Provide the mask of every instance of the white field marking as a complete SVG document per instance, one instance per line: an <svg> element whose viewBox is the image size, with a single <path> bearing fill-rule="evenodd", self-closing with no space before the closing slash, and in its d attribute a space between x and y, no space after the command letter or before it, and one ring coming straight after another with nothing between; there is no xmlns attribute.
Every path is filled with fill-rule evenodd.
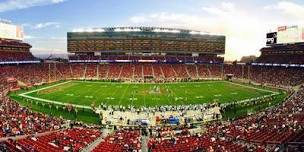
<svg viewBox="0 0 304 152"><path fill-rule="evenodd" d="M233 92L230 94L234 95L239 94L237 92Z"/></svg>
<svg viewBox="0 0 304 152"><path fill-rule="evenodd" d="M20 96L31 99L44 102L49 103L60 105L66 106L68 105L72 105L74 107L88 109L93 109L89 106L86 106L82 105L72 104L64 103L57 101L44 99L30 96L23 94L19 94L19 96Z"/></svg>
<svg viewBox="0 0 304 152"><path fill-rule="evenodd" d="M179 100L183 100L185 98L181 97L175 97L175 101Z"/></svg>
<svg viewBox="0 0 304 152"><path fill-rule="evenodd" d="M107 97L104 99L110 100L114 100L116 98L112 97Z"/></svg>
<svg viewBox="0 0 304 152"><path fill-rule="evenodd" d="M130 83L129 85L128 83L127 88L124 89L122 96L120 96L119 103L120 106L121 102L125 96L125 95L127 91L130 86Z"/></svg>
<svg viewBox="0 0 304 152"><path fill-rule="evenodd" d="M137 101L137 98L129 98L129 100L133 100Z"/></svg>
<svg viewBox="0 0 304 152"><path fill-rule="evenodd" d="M204 98L204 96L195 96L195 98L199 99Z"/></svg>
<svg viewBox="0 0 304 152"><path fill-rule="evenodd" d="M264 98L266 98L277 95L279 93L275 93L267 95L266 95L254 98L246 99L235 102L239 104L242 103L247 103L252 101L257 100ZM226 103L222 103L221 106L223 106L231 104L231 102L228 103L227 101Z"/></svg>
<svg viewBox="0 0 304 152"><path fill-rule="evenodd" d="M74 96L74 94L65 94L68 96Z"/></svg>
<svg viewBox="0 0 304 152"><path fill-rule="evenodd" d="M263 97L266 98L274 96L279 94L279 92L277 92L269 90L258 88L250 86L240 84L226 81L223 82L229 83L231 84L240 86L248 88L257 90L266 92L270 92L271 94L258 97L247 99L241 100L236 102L239 103L243 103L250 102L256 100L262 99ZM225 105L229 105L229 103L223 103L220 105L224 106Z"/></svg>
<svg viewBox="0 0 304 152"><path fill-rule="evenodd" d="M33 97L26 94L28 94L39 91L47 89L58 86L72 82L73 81L67 81L65 82L64 82L53 85L38 89L23 93L22 93L18 95L20 96L31 99L44 102L49 103L60 105L67 106L67 105L71 105L78 108L91 109L93 109L89 106L80 105L74 104L70 104L57 101L44 99L36 97Z"/></svg>
<svg viewBox="0 0 304 152"><path fill-rule="evenodd" d="M19 94L20 95L26 95L31 93L36 92L43 90L44 90L58 86L72 82L73 81L67 81L65 82L64 82L53 85L38 89L23 93Z"/></svg>
<svg viewBox="0 0 304 152"><path fill-rule="evenodd" d="M279 93L274 91L258 88L254 87L240 84L226 81L223 82L230 83L231 84L240 86L253 89L261 91L268 92L275 94Z"/></svg>
<svg viewBox="0 0 304 152"><path fill-rule="evenodd" d="M217 94L213 96L218 97L222 96L222 94L221 94Z"/></svg>
<svg viewBox="0 0 304 152"><path fill-rule="evenodd" d="M92 99L94 97L92 96L85 96L85 98L88 98Z"/></svg>

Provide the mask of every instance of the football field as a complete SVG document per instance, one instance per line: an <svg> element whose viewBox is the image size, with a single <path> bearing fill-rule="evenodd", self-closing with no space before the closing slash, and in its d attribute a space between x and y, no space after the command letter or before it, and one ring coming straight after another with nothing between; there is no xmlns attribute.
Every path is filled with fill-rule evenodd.
<svg viewBox="0 0 304 152"><path fill-rule="evenodd" d="M93 81L66 81L50 85L45 86L24 92L19 95L30 99L47 102L80 105L87 107L90 107L94 102L97 106L101 104L112 105L122 105L124 106L133 105L137 107L143 106L147 107L165 105L179 105L198 104L214 102L227 103L260 97L262 96L274 94L275 92L267 89L258 87L225 81L214 81L192 82L170 83L160 83L162 84L146 83L139 84L133 83L105 82Z"/></svg>

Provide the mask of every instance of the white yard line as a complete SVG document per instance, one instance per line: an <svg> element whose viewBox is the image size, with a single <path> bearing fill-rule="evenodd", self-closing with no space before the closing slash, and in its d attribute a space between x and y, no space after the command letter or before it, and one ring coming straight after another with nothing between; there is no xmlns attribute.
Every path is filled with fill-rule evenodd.
<svg viewBox="0 0 304 152"><path fill-rule="evenodd" d="M26 94L28 94L39 91L51 88L65 84L72 82L73 81L68 81L64 82L53 85L38 89L23 93L19 94L19 96L20 96L31 99L44 102L49 103L60 105L66 106L67 105L71 105L78 108L91 109L93 109L89 106L86 106L74 104L70 104L57 101L45 99L40 98L36 97L33 97Z"/></svg>
<svg viewBox="0 0 304 152"><path fill-rule="evenodd" d="M93 109L89 106L78 105L74 104L70 104L57 101L44 99L30 96L23 94L19 94L19 96L20 96L31 99L44 102L49 103L60 105L66 106L68 105L72 105L74 107L88 109Z"/></svg>
<svg viewBox="0 0 304 152"><path fill-rule="evenodd" d="M53 85L49 86L38 89L23 93L19 94L20 95L24 95L39 91L51 88L62 85L68 83L73 82L71 81L67 81L65 82L60 83Z"/></svg>
<svg viewBox="0 0 304 152"><path fill-rule="evenodd" d="M273 91L260 88L252 87L253 86L244 85L232 82L227 81L223 81L223 82L230 83L231 84L240 86L253 89L261 91L268 92L275 94L279 93L274 91Z"/></svg>

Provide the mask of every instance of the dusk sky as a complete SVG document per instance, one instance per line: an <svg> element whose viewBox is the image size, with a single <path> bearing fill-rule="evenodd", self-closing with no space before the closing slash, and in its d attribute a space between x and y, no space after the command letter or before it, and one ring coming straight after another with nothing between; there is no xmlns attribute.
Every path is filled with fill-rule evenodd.
<svg viewBox="0 0 304 152"><path fill-rule="evenodd" d="M273 0L259 0L255 1L249 0L241 0L227 1L217 0L137 0L45 0L0 0L0 18L10 20L14 24L23 25L25 33L25 41L29 43L33 46L32 51L35 54L57 54L66 53L66 36L67 32L80 28L106 27L119 26L147 26L170 27L183 28L197 30L226 35L226 49L225 60L231 60L239 59L244 55L259 55L259 49L265 45L265 38L266 32L272 31L281 25L304 25L304 0L298 0L281 1Z"/></svg>

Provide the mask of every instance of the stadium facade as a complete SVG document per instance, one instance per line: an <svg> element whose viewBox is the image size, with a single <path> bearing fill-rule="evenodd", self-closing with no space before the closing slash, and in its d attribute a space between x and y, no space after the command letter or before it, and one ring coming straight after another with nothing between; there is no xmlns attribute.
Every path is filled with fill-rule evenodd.
<svg viewBox="0 0 304 152"><path fill-rule="evenodd" d="M260 50L261 54L259 58L255 61L254 61L253 65L257 65L278 66L283 66L304 67L304 27L300 26L279 26L276 31L267 33L266 36L267 41L266 42L266 47L261 48Z"/></svg>
<svg viewBox="0 0 304 152"><path fill-rule="evenodd" d="M214 35L202 32L183 29L150 27L116 27L114 28L98 28L85 30L76 30L67 34L68 52L77 55L75 56L89 55L90 59L85 60L95 59L99 59L104 56L118 55L158 57L171 56L202 58L206 57L215 59L203 62L223 62L223 58L217 56L225 54L225 36L221 35ZM199 58L190 60L176 60L183 62L200 62ZM76 60L70 59L74 61Z"/></svg>

